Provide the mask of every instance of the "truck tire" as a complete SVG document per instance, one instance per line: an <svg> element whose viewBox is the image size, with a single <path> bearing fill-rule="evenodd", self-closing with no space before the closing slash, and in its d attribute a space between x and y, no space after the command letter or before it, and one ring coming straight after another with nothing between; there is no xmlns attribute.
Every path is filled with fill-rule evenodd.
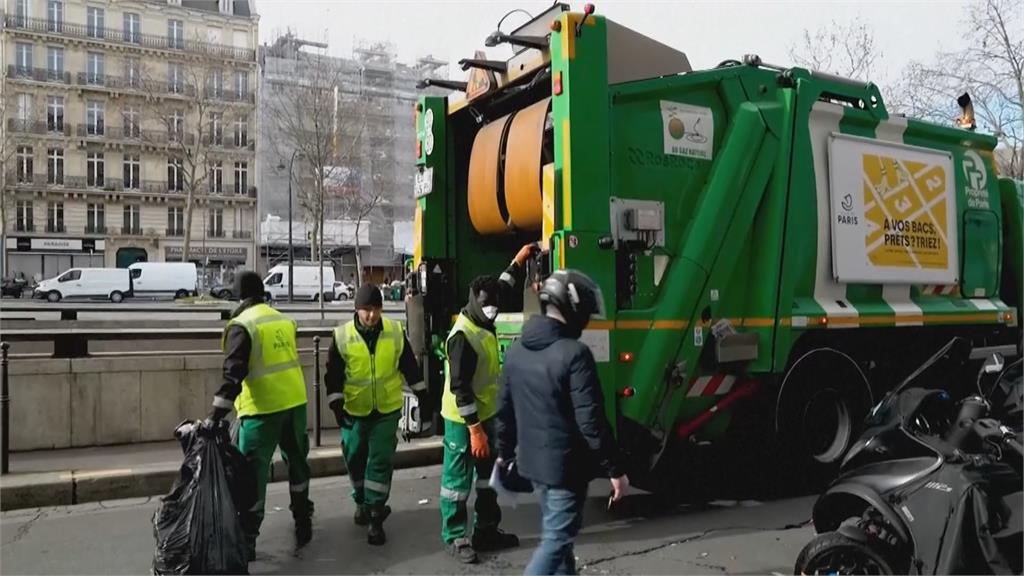
<svg viewBox="0 0 1024 576"><path fill-rule="evenodd" d="M112 303L119 303L123 301L123 294L119 291L114 291L110 294L109 298Z"/></svg>
<svg viewBox="0 0 1024 576"><path fill-rule="evenodd" d="M842 459L860 431L863 420L873 402L869 383L857 364L850 356L833 348L819 348L806 353L793 362L783 379L777 399L775 414L776 441L784 463L781 469L789 471L792 478L784 478L791 488L818 490L834 479Z"/></svg>
<svg viewBox="0 0 1024 576"><path fill-rule="evenodd" d="M861 542L837 532L829 532L817 536L802 549L794 567L794 574L890 574L903 573L894 571L893 564L877 545L872 545L872 541Z"/></svg>
<svg viewBox="0 0 1024 576"><path fill-rule="evenodd" d="M51 291L47 293L47 298L48 302L55 303L60 302L62 295L57 291Z"/></svg>

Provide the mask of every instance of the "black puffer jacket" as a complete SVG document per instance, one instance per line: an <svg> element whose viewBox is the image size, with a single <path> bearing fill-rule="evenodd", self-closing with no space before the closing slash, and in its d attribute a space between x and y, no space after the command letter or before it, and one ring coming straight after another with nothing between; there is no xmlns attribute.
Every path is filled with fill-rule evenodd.
<svg viewBox="0 0 1024 576"><path fill-rule="evenodd" d="M562 323L545 316L533 316L524 327L522 337L508 348L500 381L500 397L498 419L498 454L504 459L516 458L521 475L536 482L560 487L579 488L596 476L621 476L616 447L605 415L603 396L592 353L582 342L564 336Z"/></svg>

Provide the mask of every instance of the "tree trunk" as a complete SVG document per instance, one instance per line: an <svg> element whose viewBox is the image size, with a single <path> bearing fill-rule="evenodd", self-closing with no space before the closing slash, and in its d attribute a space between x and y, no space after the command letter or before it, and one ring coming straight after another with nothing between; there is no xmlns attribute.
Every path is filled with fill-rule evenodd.
<svg viewBox="0 0 1024 576"><path fill-rule="evenodd" d="M182 262L189 262L191 235L193 212L194 193L190 188L187 194L184 215L183 245L182 248Z"/></svg>
<svg viewBox="0 0 1024 576"><path fill-rule="evenodd" d="M357 284L355 288L357 289L363 285L363 271L361 257L361 251L359 235L361 225L361 221L357 221L355 232L355 246L356 274Z"/></svg>

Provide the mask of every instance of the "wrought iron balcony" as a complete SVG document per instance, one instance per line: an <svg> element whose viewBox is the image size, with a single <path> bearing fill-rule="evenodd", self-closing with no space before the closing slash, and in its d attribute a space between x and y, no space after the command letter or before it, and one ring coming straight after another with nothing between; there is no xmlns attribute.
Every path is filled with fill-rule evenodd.
<svg viewBox="0 0 1024 576"><path fill-rule="evenodd" d="M166 230L166 237L180 237L184 236L184 231L183 227L181 228L176 228L168 227Z"/></svg>
<svg viewBox="0 0 1024 576"><path fill-rule="evenodd" d="M57 136L70 136L72 133L72 125L63 121L55 122L44 120L21 119L15 118L7 118L7 128L12 133L43 135L50 134Z"/></svg>
<svg viewBox="0 0 1024 576"><path fill-rule="evenodd" d="M103 225L87 225L85 229L85 234L102 235L107 234L107 228Z"/></svg>
<svg viewBox="0 0 1024 576"><path fill-rule="evenodd" d="M236 239L253 239L253 231L249 230L233 230L232 237Z"/></svg>
<svg viewBox="0 0 1024 576"><path fill-rule="evenodd" d="M8 76L15 79L29 80L39 82L59 83L69 85L71 84L71 73L63 70L52 70L41 68L24 67L13 65L8 65Z"/></svg>
<svg viewBox="0 0 1024 576"><path fill-rule="evenodd" d="M62 222L57 223L48 221L46 227L46 232L51 233L65 233L66 229L64 223Z"/></svg>

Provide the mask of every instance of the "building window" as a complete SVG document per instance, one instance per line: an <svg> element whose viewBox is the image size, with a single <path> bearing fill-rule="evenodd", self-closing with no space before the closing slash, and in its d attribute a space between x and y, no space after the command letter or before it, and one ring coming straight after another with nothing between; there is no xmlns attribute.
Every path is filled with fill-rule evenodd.
<svg viewBox="0 0 1024 576"><path fill-rule="evenodd" d="M134 88L138 88L142 86L140 62L138 58L125 58L125 77L128 87Z"/></svg>
<svg viewBox="0 0 1024 576"><path fill-rule="evenodd" d="M235 78L235 95L237 99L241 100L245 98L248 92L248 73L244 71L236 71L234 76Z"/></svg>
<svg viewBox="0 0 1024 576"><path fill-rule="evenodd" d="M210 163L210 178L209 191L213 194L223 194L223 166L222 162L218 161Z"/></svg>
<svg viewBox="0 0 1024 576"><path fill-rule="evenodd" d="M248 186L248 171L247 162L235 162L234 165L235 189L235 195L241 195L246 194Z"/></svg>
<svg viewBox="0 0 1024 576"><path fill-rule="evenodd" d="M51 185L64 185L64 150L53 148L48 150L47 175L47 183Z"/></svg>
<svg viewBox="0 0 1024 576"><path fill-rule="evenodd" d="M141 20L139 14L126 12L123 16L124 26L124 38L126 42L133 43L141 43Z"/></svg>
<svg viewBox="0 0 1024 576"><path fill-rule="evenodd" d="M64 74L64 49L59 47L48 47L47 52L48 79L62 82Z"/></svg>
<svg viewBox="0 0 1024 576"><path fill-rule="evenodd" d="M33 202L20 200L16 202L15 210L16 216L16 231L21 232L34 232L33 221Z"/></svg>
<svg viewBox="0 0 1024 576"><path fill-rule="evenodd" d="M33 45L26 43L16 43L15 61L16 67L16 74L20 76L31 76L33 65Z"/></svg>
<svg viewBox="0 0 1024 576"><path fill-rule="evenodd" d="M237 119L234 123L234 141L235 147L241 148L247 146L247 122L243 119Z"/></svg>
<svg viewBox="0 0 1024 576"><path fill-rule="evenodd" d="M173 158L168 160L167 171L167 178L168 190L179 192L184 190L184 171L182 159L175 159Z"/></svg>
<svg viewBox="0 0 1024 576"><path fill-rule="evenodd" d="M60 32L63 30L64 14L64 4L62 0L48 0L47 25L47 30L51 32Z"/></svg>
<svg viewBox="0 0 1024 576"><path fill-rule="evenodd" d="M123 228L122 233L127 234L132 234L137 235L141 234L140 205L134 204L126 204L123 208Z"/></svg>
<svg viewBox="0 0 1024 576"><path fill-rule="evenodd" d="M123 111L123 126L124 136L127 138L140 138L141 136L140 117L138 108L132 105L126 105Z"/></svg>
<svg viewBox="0 0 1024 576"><path fill-rule="evenodd" d="M210 69L209 82L209 93L210 97L219 99L223 97L223 90L224 86L223 81L223 70L218 68Z"/></svg>
<svg viewBox="0 0 1024 576"><path fill-rule="evenodd" d="M51 132L64 132L64 98L61 96L47 96L47 130Z"/></svg>
<svg viewBox="0 0 1024 576"><path fill-rule="evenodd" d="M184 23L180 20L170 19L168 22L168 46L172 48L183 49L184 47Z"/></svg>
<svg viewBox="0 0 1024 576"><path fill-rule="evenodd" d="M29 183L33 181L33 148L28 146L18 146L16 149L16 183Z"/></svg>
<svg viewBox="0 0 1024 576"><path fill-rule="evenodd" d="M87 7L87 36L94 38L104 38L105 34L105 18L104 9L90 6L91 7Z"/></svg>
<svg viewBox="0 0 1024 576"><path fill-rule="evenodd" d="M219 146L223 144L223 113L210 113L210 135L212 144Z"/></svg>
<svg viewBox="0 0 1024 576"><path fill-rule="evenodd" d="M16 110L14 115L15 123L12 131L33 131L34 118L33 109L33 98L31 94L25 93L18 93L16 96Z"/></svg>
<svg viewBox="0 0 1024 576"><path fill-rule="evenodd" d="M103 188L105 181L105 162L103 153L89 152L87 155L87 186L97 188Z"/></svg>
<svg viewBox="0 0 1024 576"><path fill-rule="evenodd" d="M25 27L27 24L27 20L30 16L29 4L29 0L16 0L15 9L15 25L19 27Z"/></svg>
<svg viewBox="0 0 1024 576"><path fill-rule="evenodd" d="M168 85L167 89L171 93L179 94L183 92L183 79L184 75L183 71L183 67L181 63L169 62L168 67L167 79Z"/></svg>
<svg viewBox="0 0 1024 576"><path fill-rule="evenodd" d="M87 135L103 135L105 132L105 111L103 102L95 101L88 101L86 107L87 115L86 119L87 127Z"/></svg>
<svg viewBox="0 0 1024 576"><path fill-rule="evenodd" d="M105 234L105 212L103 204L87 204L87 225L86 232L93 234Z"/></svg>
<svg viewBox="0 0 1024 576"><path fill-rule="evenodd" d="M62 202L48 202L47 207L47 232L56 233L61 233L65 232L64 221L64 207Z"/></svg>
<svg viewBox="0 0 1024 576"><path fill-rule="evenodd" d="M87 83L94 85L104 85L104 54L96 52L89 52L87 55Z"/></svg>
<svg viewBox="0 0 1024 576"><path fill-rule="evenodd" d="M183 140L184 128L184 114L179 110L174 110L167 119L168 127L168 137L173 142L180 142Z"/></svg>
<svg viewBox="0 0 1024 576"><path fill-rule="evenodd" d="M125 154L123 161L123 185L126 190L137 190L140 188L141 166L139 155L129 155Z"/></svg>
<svg viewBox="0 0 1024 576"><path fill-rule="evenodd" d="M184 233L184 211L183 207L177 206L168 207L168 223L167 236L182 236Z"/></svg>
<svg viewBox="0 0 1024 576"><path fill-rule="evenodd" d="M212 237L224 237L223 222L223 208L211 208L209 211L209 218L207 234Z"/></svg>

